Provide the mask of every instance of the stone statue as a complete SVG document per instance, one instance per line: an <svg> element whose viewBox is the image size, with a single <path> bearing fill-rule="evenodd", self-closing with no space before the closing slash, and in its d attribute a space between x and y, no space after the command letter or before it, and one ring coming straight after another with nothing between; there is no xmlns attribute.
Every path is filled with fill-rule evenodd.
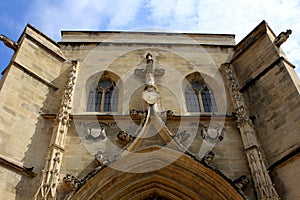
<svg viewBox="0 0 300 200"><path fill-rule="evenodd" d="M17 50L18 46L19 46L17 42L15 42L9 38L4 35L0 35L0 41L4 41L2 42L8 47L14 50L14 51Z"/></svg>
<svg viewBox="0 0 300 200"><path fill-rule="evenodd" d="M290 34L292 34L292 30L290 29L289 29L285 32L281 32L274 40L274 44L278 47L279 47L288 39Z"/></svg>

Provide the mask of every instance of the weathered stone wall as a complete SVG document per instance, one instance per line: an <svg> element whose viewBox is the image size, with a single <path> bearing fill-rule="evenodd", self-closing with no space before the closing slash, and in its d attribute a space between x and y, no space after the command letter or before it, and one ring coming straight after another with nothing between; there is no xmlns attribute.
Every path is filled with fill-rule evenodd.
<svg viewBox="0 0 300 200"><path fill-rule="evenodd" d="M299 82L292 73L292 67L285 59L280 49L273 44L274 36L265 23L262 23L238 45L236 49L244 49L235 55L232 64L234 65L237 76L239 80L241 90L245 96L249 111L255 125L260 143L265 154L268 165L273 169L280 163L287 159L290 153L299 150L300 139L299 135L300 125L300 105ZM284 199L298 199L294 196L300 195L295 190L291 196L284 192L284 188L288 186L291 179L283 175L300 167L295 164L291 165L287 164L283 169L279 165L276 169L279 178L276 178L275 184L281 193L279 195ZM299 185L300 183L294 179L294 184Z"/></svg>
<svg viewBox="0 0 300 200"><path fill-rule="evenodd" d="M52 122L43 118L42 114L47 113L53 113L57 112L61 94L60 84L65 81L59 78L61 71L62 63L63 59L58 46L32 27L28 25L23 34L19 40L19 47L12 59L11 64L5 71L5 79L3 79L0 97L1 151L1 156L9 158L10 161L18 164L18 167L26 173L25 167L29 168L34 167L32 171L39 176L32 178L22 175L6 165L1 167L2 183L0 189L0 196L9 199L28 199L32 198L37 189L40 179L39 175L45 164L45 158L52 131Z"/></svg>
<svg viewBox="0 0 300 200"><path fill-rule="evenodd" d="M90 38L89 33L80 33L75 37L63 38L60 44L63 52L68 60L80 60L80 69L76 85L73 111L74 117L72 125L69 130L66 142L66 149L62 165L61 179L67 174L72 174L81 180L96 167L93 155L99 150L106 152L111 159L118 155L124 145L120 144L116 136L119 130L123 130L133 133L139 125L130 120L129 112L131 109L140 110L146 109L142 94L144 87L144 78L135 75L135 69L144 69L146 65L145 55L149 52L153 55L154 67L164 69L166 74L156 79L158 90L161 96L160 103L162 111L172 110L175 116L181 116L192 117L183 121L172 119L167 120L167 125L171 132L178 133L185 131L193 134L193 140L188 148L194 156L198 156L201 151L203 157L204 149L200 150L203 140L200 133L204 125L209 126L210 121L207 115L203 122L201 117L196 117L201 113L187 113L184 93L186 76L195 72L199 72L207 83L213 88L217 103L219 114L232 114L232 106L226 91L222 76L219 72L219 66L229 60L232 52L231 43L223 44L228 46L213 44L200 47L194 44L169 45L163 44L150 44L138 43L130 44L119 42L96 45L92 43L74 43L79 38ZM217 157L211 166L232 180L242 175L250 176L245 155L243 153L243 147L240 135L236 126L234 117L227 117L223 130L224 139L216 144L212 149ZM112 120L102 119L106 113L86 112L87 99L89 90L99 79L105 71L105 76L109 76L116 82L119 89L119 111L112 114ZM88 128L94 127L100 129L100 124L111 124L116 123L115 127L103 125L107 128L107 140L88 139ZM146 146L157 145L164 145L164 141L157 134L142 143ZM223 127L224 117L216 117L214 123ZM62 199L66 192L63 183L59 188ZM250 197L254 197L253 190L249 185L246 192ZM100 36L93 36L90 42L98 42ZM108 141L115 147L105 146ZM174 43L171 36L167 39ZM100 115L100 119L95 115Z"/></svg>

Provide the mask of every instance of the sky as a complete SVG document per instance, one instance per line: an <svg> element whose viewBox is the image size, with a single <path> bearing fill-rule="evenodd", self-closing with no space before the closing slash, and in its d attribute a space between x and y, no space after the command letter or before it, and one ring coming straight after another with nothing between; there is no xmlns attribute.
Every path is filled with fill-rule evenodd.
<svg viewBox="0 0 300 200"><path fill-rule="evenodd" d="M60 41L60 35L62 30L72 30L115 31L147 29L151 28L160 29L165 29L178 32L235 34L237 44L242 39L264 19L276 34L291 28L293 32L289 39L281 46L291 63L295 65L299 77L300 75L300 0L199 0L1 0L0 9L0 34L3 34L16 41L18 40L27 24L29 23L55 41ZM13 51L0 42L0 72L4 70L10 61Z"/></svg>

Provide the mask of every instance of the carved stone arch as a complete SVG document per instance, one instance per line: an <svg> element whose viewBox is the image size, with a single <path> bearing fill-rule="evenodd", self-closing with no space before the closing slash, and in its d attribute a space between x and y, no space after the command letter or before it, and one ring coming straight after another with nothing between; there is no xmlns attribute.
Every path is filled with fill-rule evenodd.
<svg viewBox="0 0 300 200"><path fill-rule="evenodd" d="M115 73L111 71L107 70L104 71L101 71L94 74L87 78L85 85L84 106L85 105L87 105L88 101L89 93L91 90L91 89L95 88L100 80L110 80L112 81L114 85L114 89L117 90L119 97L123 87L122 79ZM120 98L118 98L118 109L116 110L120 111L121 109L122 104L120 102Z"/></svg>
<svg viewBox="0 0 300 200"><path fill-rule="evenodd" d="M85 87L87 91L92 87L95 85L97 85L98 81L102 78L109 78L116 83L116 85L120 88L121 85L122 87L122 81L120 77L115 73L111 71L107 70L103 71L101 71L96 73L92 75L86 80Z"/></svg>
<svg viewBox="0 0 300 200"><path fill-rule="evenodd" d="M115 200L128 199L142 200L147 199L152 199L151 197L158 197L162 199L197 199L228 200L230 199L239 200L245 199L229 181L224 176L199 162L188 155L170 149L158 147L151 147L135 152L142 155L137 160L135 154L128 154L120 158L101 170L94 176L85 182L73 195L70 199L78 200L81 199L111 199ZM163 162L169 162L170 157L175 155L179 158L165 167L152 171L147 169L151 169L153 165L166 164ZM116 166L128 169L140 171L138 169L146 170L143 173L125 172L121 170L116 170ZM158 152L156 156L147 156L149 152Z"/></svg>
<svg viewBox="0 0 300 200"><path fill-rule="evenodd" d="M214 96L217 107L217 112L220 113L226 113L227 107L227 100L225 88L223 80L220 74L219 73L215 73L213 77L212 75L204 72L195 71L186 75L182 82L183 99L184 105L188 105L187 104L185 96L185 92L188 87L191 87L191 83L192 83L197 80L203 82L207 87L210 91L212 91Z"/></svg>

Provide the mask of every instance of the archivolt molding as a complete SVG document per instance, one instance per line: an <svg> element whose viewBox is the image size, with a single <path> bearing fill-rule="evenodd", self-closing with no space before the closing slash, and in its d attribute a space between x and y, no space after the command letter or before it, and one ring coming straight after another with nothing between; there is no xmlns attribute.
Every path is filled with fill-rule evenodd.
<svg viewBox="0 0 300 200"><path fill-rule="evenodd" d="M129 199L143 199L152 195L157 195L171 199L212 199L216 200L241 199L245 199L232 184L230 181L212 169L202 164L198 161L186 154L180 155L178 159L165 167L151 172L152 167L168 161L173 156L177 156L180 152L168 149L157 147L151 147L137 152L143 155L137 159L135 155L129 154L117 160L101 170L91 178L84 183L69 199ZM139 168L149 168L149 172L141 173L130 173L117 170L113 167L117 165L119 169L122 166L138 171ZM154 152L160 150L156 156L147 156L149 152Z"/></svg>

